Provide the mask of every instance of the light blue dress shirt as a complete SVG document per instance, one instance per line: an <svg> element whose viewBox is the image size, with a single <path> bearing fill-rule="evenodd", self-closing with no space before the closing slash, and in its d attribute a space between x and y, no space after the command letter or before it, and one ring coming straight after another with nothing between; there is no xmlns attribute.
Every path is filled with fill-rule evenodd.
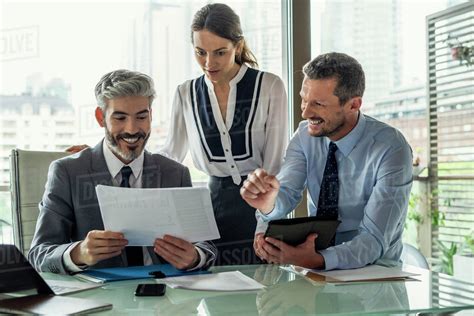
<svg viewBox="0 0 474 316"><path fill-rule="evenodd" d="M325 260L325 270L358 268L375 262L379 259L399 260L402 250L402 236L412 182L412 153L410 147L401 133L393 127L360 113L358 123L348 135L335 142L338 147L336 154L339 182L339 204L338 208L340 224L336 234L336 246L320 251ZM308 216L316 216L320 189L330 141L327 137L311 137L307 130L308 122L300 122L298 129L289 144L281 171L277 176L281 185L274 210L267 215L257 212L264 221L283 218L297 206L301 199L304 189L308 188Z"/></svg>

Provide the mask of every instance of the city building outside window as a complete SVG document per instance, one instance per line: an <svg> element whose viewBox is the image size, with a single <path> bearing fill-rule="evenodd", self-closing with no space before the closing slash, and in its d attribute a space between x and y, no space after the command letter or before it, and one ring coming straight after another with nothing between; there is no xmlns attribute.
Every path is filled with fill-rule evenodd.
<svg viewBox="0 0 474 316"><path fill-rule="evenodd" d="M123 68L140 71L148 74L154 79L157 93L154 103L153 130L147 149L155 153L167 136L172 101L177 85L202 74L195 61L190 39L190 26L194 12L209 2L198 0L163 0L115 1L103 0L99 1L0 1L0 69L0 179L0 242L11 242L11 218L9 184L9 155L13 148L40 150L62 151L70 145L87 143L93 147L103 136L103 132L97 125L94 118L95 101L94 92L95 85L102 75L113 70ZM241 24L249 46L258 58L260 69L282 75L282 41L281 0L233 0L224 2L234 9L241 18ZM185 162L190 168L194 182L206 182L208 177L192 166L191 160L188 156Z"/></svg>

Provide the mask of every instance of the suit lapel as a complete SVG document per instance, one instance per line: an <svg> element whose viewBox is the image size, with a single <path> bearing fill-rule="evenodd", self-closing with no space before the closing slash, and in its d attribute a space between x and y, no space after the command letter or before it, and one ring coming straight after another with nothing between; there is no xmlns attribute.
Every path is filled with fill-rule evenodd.
<svg viewBox="0 0 474 316"><path fill-rule="evenodd" d="M112 177L107 166L103 152L103 141L100 141L91 151L92 156L90 169L91 171L90 175L93 183L94 183L94 187L100 184L104 185L113 186Z"/></svg>
<svg viewBox="0 0 474 316"><path fill-rule="evenodd" d="M161 174L160 167L158 163L148 151L144 151L144 162L142 174L142 188L161 188Z"/></svg>

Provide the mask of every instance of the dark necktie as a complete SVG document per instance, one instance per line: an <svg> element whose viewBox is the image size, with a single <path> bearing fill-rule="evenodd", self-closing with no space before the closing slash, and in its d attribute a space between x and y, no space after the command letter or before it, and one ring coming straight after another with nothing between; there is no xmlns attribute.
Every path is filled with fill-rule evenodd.
<svg viewBox="0 0 474 316"><path fill-rule="evenodd" d="M126 249L126 254L128 265L129 266L142 266L143 264L143 251L141 246L127 246ZM120 185L120 187L130 187L130 176L132 173L132 169L128 166L124 166L121 170L122 179Z"/></svg>
<svg viewBox="0 0 474 316"><path fill-rule="evenodd" d="M130 188L130 176L132 173L132 169L128 166L123 166L120 172L121 172L122 179L120 185L120 187L126 187Z"/></svg>
<svg viewBox="0 0 474 316"><path fill-rule="evenodd" d="M323 179L321 185L320 193L318 203L318 207L316 217L320 219L338 219L338 202L339 188L338 173L337 162L336 158L335 153L338 149L335 143L331 142L329 145L329 150L324 171Z"/></svg>

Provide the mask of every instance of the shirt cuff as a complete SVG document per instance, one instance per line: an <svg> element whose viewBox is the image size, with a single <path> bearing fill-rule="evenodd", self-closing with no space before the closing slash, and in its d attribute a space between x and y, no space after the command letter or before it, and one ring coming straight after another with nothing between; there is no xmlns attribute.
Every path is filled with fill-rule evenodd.
<svg viewBox="0 0 474 316"><path fill-rule="evenodd" d="M329 247L329 248L322 250L318 251L323 257L325 261L325 266L324 270L332 270L338 267L338 263L339 265L338 261L337 252L335 248L336 247Z"/></svg>
<svg viewBox="0 0 474 316"><path fill-rule="evenodd" d="M261 219L265 222L267 222L272 219L273 219L275 212L275 204L273 208L269 213L266 214L261 211L262 210L256 209L256 215L257 219Z"/></svg>
<svg viewBox="0 0 474 316"><path fill-rule="evenodd" d="M200 259L199 263L195 266L189 269L187 269L187 271L191 271L200 269L201 268L205 265L207 257L203 250L196 246L194 246L198 253Z"/></svg>
<svg viewBox="0 0 474 316"><path fill-rule="evenodd" d="M71 254L72 250L82 241L77 241L69 246L63 254L62 259L66 270L71 273L80 272L87 268L89 266L85 265L82 265L78 266L72 261Z"/></svg>
<svg viewBox="0 0 474 316"><path fill-rule="evenodd" d="M256 215L257 219L257 223L255 233L255 235L261 233L265 233L267 229L268 225L268 222L265 222L261 217L257 216Z"/></svg>

